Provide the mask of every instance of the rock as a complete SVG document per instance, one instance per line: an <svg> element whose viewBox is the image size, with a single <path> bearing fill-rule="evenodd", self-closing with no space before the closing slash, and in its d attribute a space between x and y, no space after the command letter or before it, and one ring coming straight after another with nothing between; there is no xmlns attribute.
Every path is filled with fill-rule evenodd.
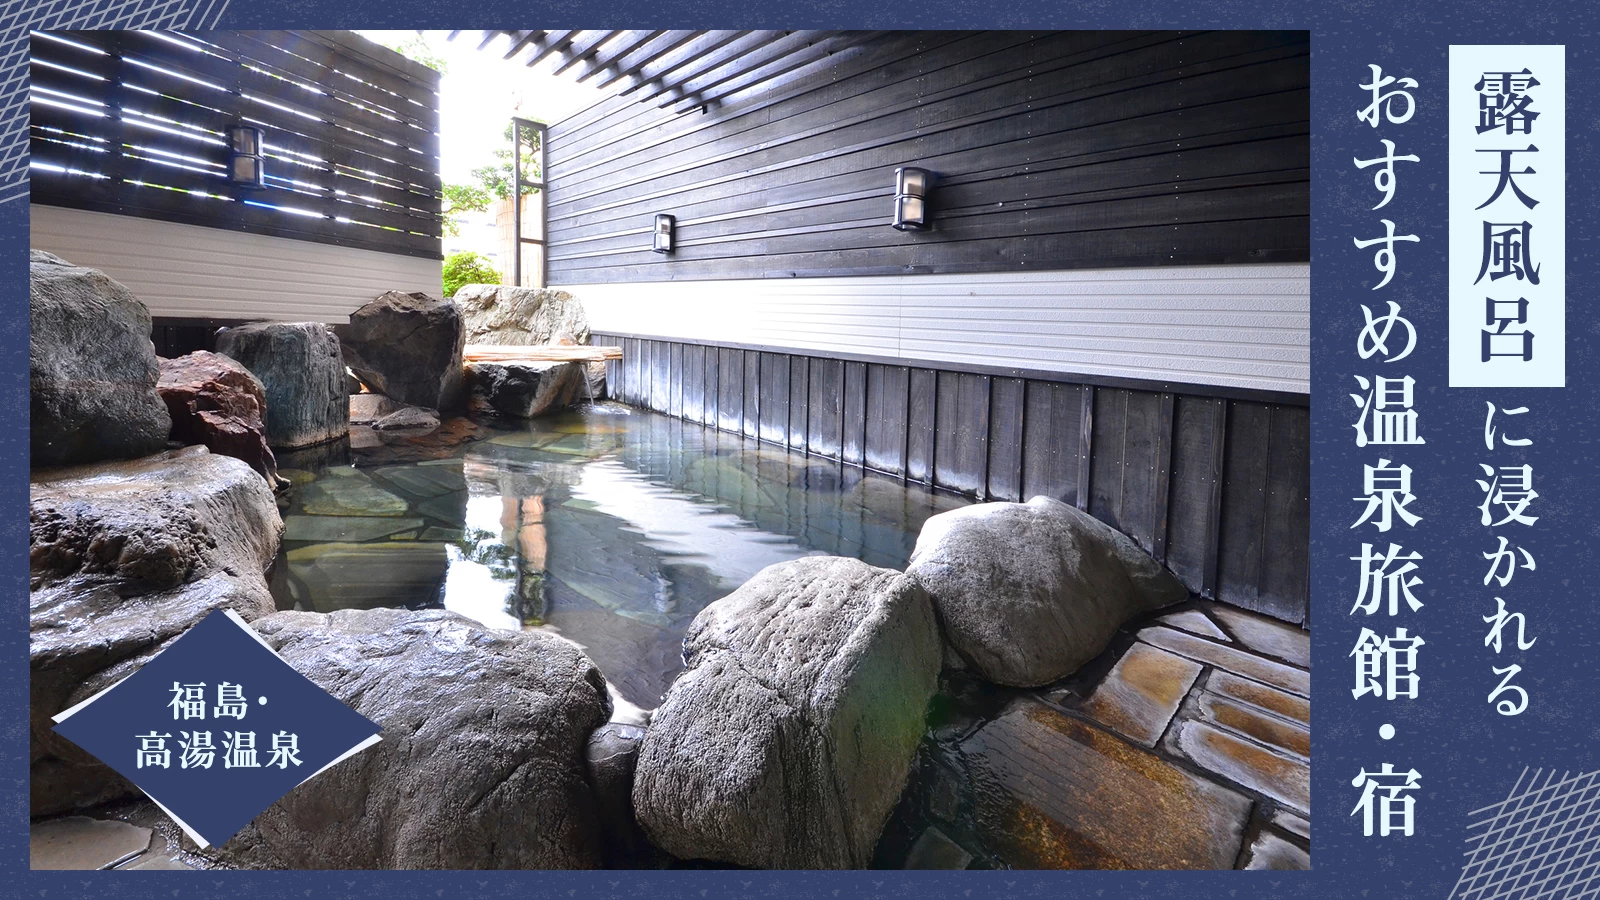
<svg viewBox="0 0 1600 900"><path fill-rule="evenodd" d="M86 807L132 791L125 780L52 731L51 717L129 673L215 609L233 609L248 621L275 609L264 574L277 552L281 524L273 495L262 478L241 461L193 447L136 460L36 472L30 486L30 700L32 815L39 815Z"/></svg>
<svg viewBox="0 0 1600 900"><path fill-rule="evenodd" d="M607 364L603 361L592 361L585 364L585 374L587 381L587 399L594 401L604 400L607 396Z"/></svg>
<svg viewBox="0 0 1600 900"><path fill-rule="evenodd" d="M217 352L240 362L261 381L267 398L266 421L267 442L274 448L299 448L343 438L349 430L349 405L345 367L338 340L319 322L294 323L262 322L220 330L216 339Z"/></svg>
<svg viewBox="0 0 1600 900"><path fill-rule="evenodd" d="M631 795L639 749L647 730L643 726L612 722L601 726L589 738L586 755L590 784L594 790L606 843L605 856L608 867L636 867L625 865L648 855L649 845L633 814Z"/></svg>
<svg viewBox="0 0 1600 900"><path fill-rule="evenodd" d="M584 376L581 364L568 362L502 363L475 362L466 366L466 380L469 390L469 408L477 415L495 415L519 418L532 418L567 407L582 395Z"/></svg>
<svg viewBox="0 0 1600 900"><path fill-rule="evenodd" d="M444 421L437 430L425 433L406 431L378 432L368 429L367 433L372 437L371 443L361 446L355 445L358 428L351 428L352 456L363 465L384 465L405 462L442 461L457 454L460 447L488 436L493 433L489 428L464 417L456 417Z"/></svg>
<svg viewBox="0 0 1600 900"><path fill-rule="evenodd" d="M30 254L30 328L29 339L30 449L32 467L48 467L144 456L164 450L172 424L166 408L156 390L158 373L148 309L124 287L99 271L77 266L37 249Z"/></svg>
<svg viewBox="0 0 1600 900"><path fill-rule="evenodd" d="M1079 710L1089 717L1147 748L1153 747L1163 733L1201 671L1200 665L1187 659L1137 642L1127 650Z"/></svg>
<svg viewBox="0 0 1600 900"><path fill-rule="evenodd" d="M342 347L346 364L358 379L374 391L405 404L432 409L451 409L460 401L465 331L461 310L453 300L435 298L423 293L386 292L351 314L349 323L332 326Z"/></svg>
<svg viewBox="0 0 1600 900"><path fill-rule="evenodd" d="M322 612L380 607L422 608L439 605L449 565L448 553L442 543L394 541L375 543L329 542L289 550L286 555L294 598L306 608Z"/></svg>
<svg viewBox="0 0 1600 900"><path fill-rule="evenodd" d="M373 428L380 431L399 430L426 431L430 432L440 427L440 420L434 411L417 407L405 407L382 417L373 422Z"/></svg>
<svg viewBox="0 0 1600 900"><path fill-rule="evenodd" d="M910 870L965 870L973 859L972 855L953 841L935 826L928 826L914 843L905 861L904 868Z"/></svg>
<svg viewBox="0 0 1600 900"><path fill-rule="evenodd" d="M394 412L408 408L407 405L378 393L360 393L351 395L349 399L349 419L351 424L370 424Z"/></svg>
<svg viewBox="0 0 1600 900"><path fill-rule="evenodd" d="M906 572L924 586L939 612L946 638L983 678L1002 685L1028 687L1045 685L1070 674L1103 650L1119 626L1130 617L1188 598L1183 585L1125 536L1082 511L1047 497L1035 497L1027 503L983 503L941 513L926 520Z"/></svg>
<svg viewBox="0 0 1600 900"><path fill-rule="evenodd" d="M937 682L940 644L932 607L916 582L896 572L839 557L809 557L768 567L730 595L700 611L683 641L686 668L653 715L640 752L633 793L635 814L655 845L680 858L714 859L754 867L795 869L865 867L905 784Z"/></svg>
<svg viewBox="0 0 1600 900"><path fill-rule="evenodd" d="M29 837L30 870L94 870L107 869L143 853L151 844L152 830L118 821L100 820L82 816L70 816L31 824Z"/></svg>
<svg viewBox="0 0 1600 900"><path fill-rule="evenodd" d="M185 444L203 444L214 453L239 458L265 477L270 485L277 485L276 459L266 441L264 418L267 400L262 384L250 371L233 359L206 351L198 351L179 358L160 360L159 392L172 420L171 438Z"/></svg>
<svg viewBox="0 0 1600 900"><path fill-rule="evenodd" d="M347 372L347 385L348 393L352 395L357 395L364 392L365 387L357 377Z"/></svg>
<svg viewBox="0 0 1600 900"><path fill-rule="evenodd" d="M566 291L493 285L467 285L457 289L454 300L460 306L466 329L468 344L529 345L558 343L564 338L573 343L589 344L590 330L582 304Z"/></svg>
<svg viewBox="0 0 1600 900"><path fill-rule="evenodd" d="M571 643L546 634L487 630L458 615L440 610L413 612L388 609L320 614L281 611L256 623L257 632L295 669L381 727L383 740L289 792L222 847L209 851L225 863L252 868L343 869L397 868L510 869L590 868L600 863L600 828L584 766L589 736L610 714L604 680L589 660Z"/></svg>
<svg viewBox="0 0 1600 900"><path fill-rule="evenodd" d="M1239 793L1207 781L1088 724L1026 699L1017 701L961 745L973 778L979 837L989 849L1015 868L1126 869L1232 869L1239 852L1252 802Z"/></svg>

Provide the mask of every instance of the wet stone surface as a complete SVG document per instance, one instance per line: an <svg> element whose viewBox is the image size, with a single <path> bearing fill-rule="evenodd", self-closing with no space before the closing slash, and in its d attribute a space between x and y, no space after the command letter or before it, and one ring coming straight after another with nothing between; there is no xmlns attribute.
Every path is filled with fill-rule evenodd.
<svg viewBox="0 0 1600 900"><path fill-rule="evenodd" d="M68 816L37 823L30 828L30 868L35 869L74 870L93 870L110 868L142 853L151 845L151 829L116 821L110 821L81 816Z"/></svg>
<svg viewBox="0 0 1600 900"><path fill-rule="evenodd" d="M1236 673L1245 671L1304 690L1310 671L1253 649L1241 631L1231 630L1217 604L1194 600L1175 611L1163 611L1127 622L1108 650L1064 681L1034 690L999 688L979 682L968 672L945 670L907 791L881 838L875 866L908 868L947 841L970 856L969 868L1304 868L1309 866L1309 699Z"/></svg>

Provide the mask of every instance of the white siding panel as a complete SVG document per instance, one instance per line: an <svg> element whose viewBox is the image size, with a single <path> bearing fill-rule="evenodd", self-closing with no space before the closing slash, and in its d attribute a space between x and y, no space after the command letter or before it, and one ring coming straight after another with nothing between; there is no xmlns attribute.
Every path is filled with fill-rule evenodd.
<svg viewBox="0 0 1600 900"><path fill-rule="evenodd" d="M761 345L822 352L853 353L925 361L1011 366L1072 374L1111 376L1305 393L1309 390L1309 264L1114 269L1016 273L585 284L565 288L584 301L593 330L666 338Z"/></svg>
<svg viewBox="0 0 1600 900"><path fill-rule="evenodd" d="M442 291L442 261L241 232L35 204L30 206L30 247L51 252L75 264L97 268L125 285L148 306L153 316L347 323L350 312L387 290L422 291L438 297Z"/></svg>

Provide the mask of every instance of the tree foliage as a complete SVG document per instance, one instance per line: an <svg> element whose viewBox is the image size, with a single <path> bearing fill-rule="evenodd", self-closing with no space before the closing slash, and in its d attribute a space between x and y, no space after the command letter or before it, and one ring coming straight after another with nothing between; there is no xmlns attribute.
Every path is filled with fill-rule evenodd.
<svg viewBox="0 0 1600 900"><path fill-rule="evenodd" d="M492 265L488 259L477 253L469 251L462 251L448 255L445 259L443 266L443 282L445 297L452 297L461 286L469 284L499 284L501 279L500 272Z"/></svg>
<svg viewBox="0 0 1600 900"><path fill-rule="evenodd" d="M486 212L495 201L511 198L514 179L514 166L512 124L508 122L502 134L503 145L493 150L494 163L471 170L471 182L466 184L445 184L443 188L444 210L446 232L453 236L459 234L458 215L467 212ZM538 161L538 136L532 132L524 132L522 137L525 180L537 180L540 176ZM536 189L524 186L522 192L524 196L536 193Z"/></svg>

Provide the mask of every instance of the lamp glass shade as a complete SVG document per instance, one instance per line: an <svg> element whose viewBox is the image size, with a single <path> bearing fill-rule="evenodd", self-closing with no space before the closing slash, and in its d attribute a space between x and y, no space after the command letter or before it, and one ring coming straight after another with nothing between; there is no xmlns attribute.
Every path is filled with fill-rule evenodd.
<svg viewBox="0 0 1600 900"><path fill-rule="evenodd" d="M657 214L655 218L652 249L657 252L670 253L674 248L675 220L673 216L665 214Z"/></svg>
<svg viewBox="0 0 1600 900"><path fill-rule="evenodd" d="M901 230L914 230L924 228L926 223L925 200L920 196L901 195L896 198L895 216L893 226Z"/></svg>
<svg viewBox="0 0 1600 900"><path fill-rule="evenodd" d="M901 167L896 170L896 193L902 195L925 196L928 178L926 170L913 167Z"/></svg>
<svg viewBox="0 0 1600 900"><path fill-rule="evenodd" d="M252 126L236 125L229 127L230 149L235 153L250 155L259 155L261 151L261 130Z"/></svg>
<svg viewBox="0 0 1600 900"><path fill-rule="evenodd" d="M263 176L262 161L259 156L247 155L233 155L230 160L230 168L229 179L235 183L247 186L261 186L264 180Z"/></svg>

